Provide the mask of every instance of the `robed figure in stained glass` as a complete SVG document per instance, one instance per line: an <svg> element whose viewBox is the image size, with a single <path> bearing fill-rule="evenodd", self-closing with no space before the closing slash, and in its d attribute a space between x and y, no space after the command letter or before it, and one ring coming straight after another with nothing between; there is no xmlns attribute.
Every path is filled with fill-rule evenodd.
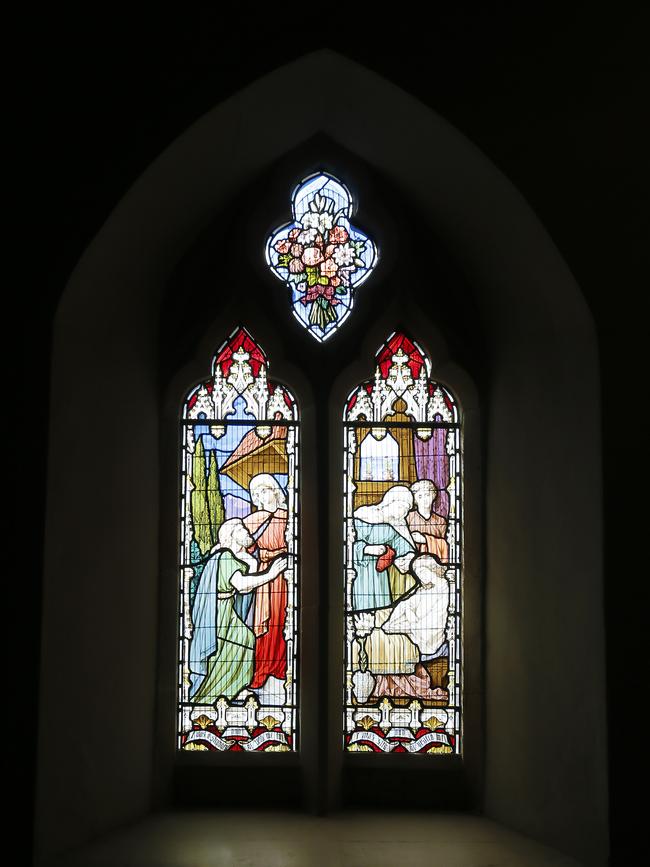
<svg viewBox="0 0 650 867"><path fill-rule="evenodd" d="M401 600L388 612L378 612L375 619L377 637L374 645L370 645L370 670L375 672L377 676L373 692L375 696L408 696L435 701L447 699L447 693L439 687L432 686L430 676L423 664L429 659L435 659L447 639L447 628L449 597L449 583L445 574L445 567L431 555L420 555L412 561L411 570L417 582L415 589ZM395 645L415 648L415 653L408 653L398 656L394 651Z"/></svg>
<svg viewBox="0 0 650 867"><path fill-rule="evenodd" d="M447 640L447 627L449 600L449 583L446 577L444 565L432 555L418 555L412 562L410 569L415 583L413 589L392 607L376 611L371 618L356 618L356 631L367 660L367 670L374 675L370 697L390 696L401 697L408 696L436 701L446 698L446 693L438 687L433 687L423 662L435 658ZM358 664L360 654L353 648L353 661Z"/></svg>
<svg viewBox="0 0 650 867"><path fill-rule="evenodd" d="M222 696L233 698L250 685L253 674L255 638L238 613L236 604L237 594L245 594L274 580L286 567L286 557L278 557L258 571L258 562L247 552L254 542L240 518L234 518L223 523L219 530L218 545L203 570L192 609L193 635L190 645L189 662L191 685L190 696L196 702L212 703Z"/></svg>
<svg viewBox="0 0 650 867"><path fill-rule="evenodd" d="M253 631L256 639L254 674L250 685L252 689L263 688L270 676L281 680L285 680L287 669L287 651L284 633L287 599L287 581L281 573L272 580L258 587L255 594ZM264 569L280 555L287 552L286 532L287 526L287 506L285 496L275 477L268 473L260 473L252 478L249 487L250 494L255 510L243 518L244 524L255 539L255 548L259 555L260 568Z"/></svg>
<svg viewBox="0 0 650 867"><path fill-rule="evenodd" d="M448 559L448 545L446 540L447 520L434 511L434 504L438 496L438 491L434 483L428 479L422 479L415 482L410 486L414 501L414 507L407 516L407 524L420 552L434 555L444 562Z"/></svg>
<svg viewBox="0 0 650 867"><path fill-rule="evenodd" d="M356 538L353 549L353 568L356 574L352 584L352 608L356 611L373 610L390 606L406 588L396 573L405 573L416 549L406 518L413 505L413 497L406 486L395 486L389 490L378 505L361 506L354 512L354 523Z"/></svg>

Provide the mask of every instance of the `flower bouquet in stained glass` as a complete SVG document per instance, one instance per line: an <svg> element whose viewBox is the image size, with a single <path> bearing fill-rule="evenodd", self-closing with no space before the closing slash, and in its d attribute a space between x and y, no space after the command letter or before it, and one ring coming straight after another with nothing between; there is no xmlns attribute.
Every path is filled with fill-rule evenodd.
<svg viewBox="0 0 650 867"><path fill-rule="evenodd" d="M355 288L367 278L376 264L377 254L374 244L367 236L350 224L352 201L349 191L331 175L319 174L303 180L294 193L292 203L294 220L277 229L267 240L267 260L272 272L289 287L294 315L315 338L322 341L334 333L350 313L353 305Z"/></svg>

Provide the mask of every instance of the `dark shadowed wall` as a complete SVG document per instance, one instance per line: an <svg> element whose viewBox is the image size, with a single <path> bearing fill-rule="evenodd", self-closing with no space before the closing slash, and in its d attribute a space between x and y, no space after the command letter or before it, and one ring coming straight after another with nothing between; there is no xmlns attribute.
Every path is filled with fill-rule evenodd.
<svg viewBox="0 0 650 867"><path fill-rule="evenodd" d="M639 590L630 535L632 481L620 467L634 465L638 439L628 438L616 419L632 404L631 357L640 298L643 209L641 156L633 124L641 112L631 22L603 21L577 10L559 21L550 14L471 19L450 15L427 37L397 32L384 50L358 45L352 54L428 102L480 145L532 203L576 276L596 322L601 352L605 496L605 590L610 676L607 702L599 685L602 664L596 596L583 606L600 543L566 546L562 573L556 573L557 549L547 539L573 539L574 527L556 511L557 489L518 501L507 478L487 475L495 513L526 541L514 556L493 533L487 562L495 594L488 597L487 624L510 641L487 651L496 699L507 683L517 683L521 711L487 759L488 808L498 816L573 851L600 845L577 817L586 815L588 798L603 786L585 770L602 751L603 721L611 713L613 851L624 853L634 806L622 798L628 777L621 756L621 697L633 695L642 610L626 601ZM48 558L65 577L45 621L46 674L42 682L41 716L50 745L40 751L51 809L64 798L67 814L60 823L49 813L64 846L148 808L150 755L136 747L125 709L148 724L153 697L155 613L148 608L155 585L155 469L140 459L157 435L156 326L141 294L164 281L166 272L190 241L193 229L187 224L160 255L147 247L160 209L155 206L127 239L113 235L87 301L79 297L71 341L55 343L54 381L81 384L85 359L94 358L104 372L93 423L102 430L102 500L93 499L94 527L83 529L73 518L92 494L84 483L75 485L75 499L50 522ZM247 80L289 58L269 50L267 37L231 36L216 51L217 21L189 21L114 25L86 23L81 41L56 28L58 51L48 42L32 106L36 128L33 168L39 181L39 208L44 266L29 290L40 302L30 307L23 377L46 379L49 318L70 270L121 194L162 148L198 116ZM566 296L558 320L530 329L519 365L513 364L512 330L523 336L524 322L514 319L502 285L505 310L484 310L484 328L502 372L493 379L494 396L506 403L519 394L522 414L492 423L493 444L515 443L506 456L522 487L535 488L552 457L541 453L535 467L523 447L537 411L577 420L572 434L584 444L585 461L594 460L599 441L598 398L593 390L594 342L580 305L565 315ZM488 264L490 244L478 255L492 275L520 268L533 297L539 285L569 285L538 250L528 256L517 227L511 227L509 252ZM571 804L555 805L552 781L540 789L548 746L539 733L540 715L562 703L557 761L576 782L570 789L554 783ZM37 482L44 476L45 405L42 400L23 439L32 458L29 508L42 508ZM584 516L586 498L598 512L598 473L589 479L574 467L569 448L565 506ZM52 420L74 448L80 407L54 388ZM142 479L137 525L114 523L128 488L125 468ZM129 641L115 642L116 621L108 617L100 592L109 587L130 601L120 611L120 626ZM582 333L589 374L561 361L576 332ZM64 492L82 470L50 464L53 494ZM136 411L141 422L134 440L109 407ZM535 648L519 633L532 616L547 639ZM376 133L376 143L401 135L406 160L413 141L399 128ZM99 727L118 720L101 751L93 744ZM525 365L541 373L532 395L523 385ZM448 210L436 230L451 220L454 234L465 217ZM581 387L560 394L553 387L568 375ZM84 394L95 392L98 381L87 368ZM535 579L536 592L516 581L517 572ZM28 610L38 612L39 594L28 589ZM506 217L501 205L491 217L497 232ZM474 284L488 294L489 279L473 272ZM565 443L563 426L553 429L558 450ZM118 296L128 285L137 286L137 297ZM482 189L472 205L478 212L485 203ZM521 787L532 796L515 804ZM487 710L488 731L499 723ZM512 653L512 641L530 651ZM467 248L453 251L468 263ZM590 818L602 830L604 815ZM157 205L170 204L166 190ZM38 588L38 557L32 587ZM119 683L122 702L113 701Z"/></svg>

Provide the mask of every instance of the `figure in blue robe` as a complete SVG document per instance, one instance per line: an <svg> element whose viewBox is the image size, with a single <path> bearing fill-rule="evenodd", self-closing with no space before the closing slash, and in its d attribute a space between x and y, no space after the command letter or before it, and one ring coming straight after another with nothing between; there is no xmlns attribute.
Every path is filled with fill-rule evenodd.
<svg viewBox="0 0 650 867"><path fill-rule="evenodd" d="M393 603L389 578L389 569L377 570L378 555L364 553L366 546L381 545L390 546L395 552L395 559L409 553L414 553L414 547L388 523L372 524L355 518L356 541L353 546L353 566L356 572L352 587L352 610L357 611L365 611L388 607Z"/></svg>
<svg viewBox="0 0 650 867"><path fill-rule="evenodd" d="M230 578L235 572L248 573L248 565L238 559L228 550L218 550L208 561L203 572L192 610L194 628L189 657L190 679L190 698L194 701L212 703L221 695L231 699L252 681L255 639L252 632L245 624L237 612L235 602L239 595L230 582Z"/></svg>
<svg viewBox="0 0 650 867"><path fill-rule="evenodd" d="M398 591L397 596L391 591L390 571L397 571L394 562L407 554L416 554L416 548L405 519L413 504L413 497L409 489L402 485L395 485L386 492L379 503L360 507L354 512L354 523L356 539L353 545L353 567L356 573L352 584L352 611L369 611L389 607L404 590ZM392 553L379 553L365 550L373 545L392 549ZM400 572L407 569L403 566Z"/></svg>

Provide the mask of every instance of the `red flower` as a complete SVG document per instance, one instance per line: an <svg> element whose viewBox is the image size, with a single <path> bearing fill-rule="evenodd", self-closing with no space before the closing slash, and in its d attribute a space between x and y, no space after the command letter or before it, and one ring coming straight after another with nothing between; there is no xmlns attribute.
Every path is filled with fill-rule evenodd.
<svg viewBox="0 0 650 867"><path fill-rule="evenodd" d="M280 254L284 254L288 253L290 249L290 244L287 239L276 242L275 246L275 250Z"/></svg>
<svg viewBox="0 0 650 867"><path fill-rule="evenodd" d="M348 231L344 227L340 226L334 226L329 232L329 242L335 244L344 243L349 239L349 235Z"/></svg>
<svg viewBox="0 0 650 867"><path fill-rule="evenodd" d="M325 285L317 284L308 288L306 294L301 300L304 305L316 301L319 297L323 297L333 305L337 305L339 303L337 299L334 298L334 288L331 284Z"/></svg>

